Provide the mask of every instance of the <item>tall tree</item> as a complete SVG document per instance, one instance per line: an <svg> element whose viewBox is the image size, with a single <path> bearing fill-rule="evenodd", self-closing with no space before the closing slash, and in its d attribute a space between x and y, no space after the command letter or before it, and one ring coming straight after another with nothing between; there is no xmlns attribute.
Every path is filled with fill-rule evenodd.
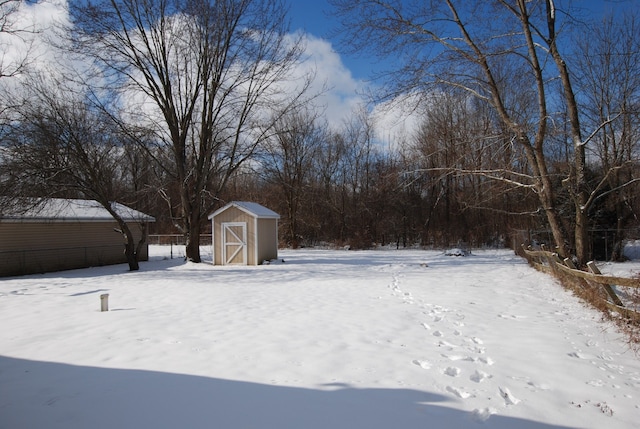
<svg viewBox="0 0 640 429"><path fill-rule="evenodd" d="M596 226L615 229L613 259L622 258L622 241L625 237L624 230L629 220L634 218L633 201L637 196L639 179L637 169L638 152L640 144L640 116L638 99L640 91L640 22L638 13L625 15L621 20L610 15L605 17L586 35L576 38L577 49L574 72L581 96L579 101L583 115L583 124L586 130L595 130L590 147L591 169L599 174L589 190L588 209L593 212L598 205L611 213L612 220L607 226L601 219Z"/></svg>
<svg viewBox="0 0 640 429"><path fill-rule="evenodd" d="M321 125L316 114L308 110L304 110L290 113L280 118L277 122L273 133L264 146L261 169L266 177L266 181L273 183L278 189L285 206L283 225L285 229L283 237L293 248L298 247L301 236L300 225L301 219L300 212L303 204L308 202L306 197L309 195L314 161L327 134L326 127Z"/></svg>
<svg viewBox="0 0 640 429"><path fill-rule="evenodd" d="M76 2L72 8L76 26L76 40L79 51L90 54L106 74L106 81L122 95L121 109L128 110L128 120L122 123L125 128L133 124L146 126L153 130L157 147L153 152L164 154L159 160L179 192L180 225L187 240L186 257L200 263L200 234L207 215L218 203L218 197L232 175L254 152L257 145L264 140L273 127L276 107L280 115L294 106L306 87L305 82L285 82L301 51L301 44L287 34L286 9L280 0L100 0L96 2Z"/></svg>
<svg viewBox="0 0 640 429"><path fill-rule="evenodd" d="M550 0L499 0L488 2L472 2L452 0L426 2L422 1L332 0L351 37L348 42L356 49L371 49L384 55L393 54L400 66L388 81L386 97L406 93L428 95L443 85L462 89L491 106L504 127L511 135L511 142L526 155L528 172L524 175L511 169L475 172L491 178L518 185L535 192L552 232L559 254L568 255L568 240L558 208L557 195L560 187L554 180L548 156L552 113L558 108L564 109L573 158L564 182L574 206L574 244L579 262L585 262L588 254L587 237L587 206L588 200L585 149L588 139L583 139L578 106L567 61L560 47L561 40L567 40L564 17L571 17L571 2ZM509 89L514 83L519 90L518 97L512 97ZM561 3L565 8L561 15L555 3ZM534 102L524 107L521 102L523 98ZM558 77L558 89L552 76Z"/></svg>

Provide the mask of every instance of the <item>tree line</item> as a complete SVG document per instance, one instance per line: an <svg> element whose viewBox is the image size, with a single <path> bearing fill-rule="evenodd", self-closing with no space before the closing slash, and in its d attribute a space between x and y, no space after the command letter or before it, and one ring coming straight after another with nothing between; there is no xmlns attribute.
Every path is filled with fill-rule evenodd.
<svg viewBox="0 0 640 429"><path fill-rule="evenodd" d="M274 0L108 0L71 5L70 22L58 29L64 36L55 48L65 52L65 62L52 73L21 73L21 84L3 88L0 195L18 197L64 196L96 199L107 208L114 199L157 217L156 232L185 234L188 258L199 263L200 235L208 230L207 214L232 200L254 200L280 213L280 244L294 247L327 243L363 248L381 244L446 246L461 241L475 245L503 245L513 229L548 229L557 252L585 263L595 251L590 229L615 230L615 257L620 257L626 230L638 226L640 49L637 13L609 14L594 19L571 1L533 0L497 0L488 2L331 0L334 15L344 20L343 48L396 59L393 68L380 76L372 101L407 106L420 121L417 129L382 146L376 132L375 116L365 107L355 111L338 126L328 123L310 88L314 75L291 76L304 51L302 39L289 33L285 3ZM135 244L123 225L132 262L136 259Z"/></svg>

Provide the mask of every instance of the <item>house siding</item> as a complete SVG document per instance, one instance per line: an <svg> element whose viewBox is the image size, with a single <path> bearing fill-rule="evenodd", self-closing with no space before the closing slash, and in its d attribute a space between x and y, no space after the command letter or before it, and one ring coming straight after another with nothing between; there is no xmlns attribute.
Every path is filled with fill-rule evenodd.
<svg viewBox="0 0 640 429"><path fill-rule="evenodd" d="M0 276L22 275L113 264L125 263L124 248L124 240L121 233L114 231L118 226L116 222L100 221L89 222L73 221L0 221ZM148 260L148 248L145 244L139 256L140 261ZM138 225L131 225L137 242L142 233Z"/></svg>

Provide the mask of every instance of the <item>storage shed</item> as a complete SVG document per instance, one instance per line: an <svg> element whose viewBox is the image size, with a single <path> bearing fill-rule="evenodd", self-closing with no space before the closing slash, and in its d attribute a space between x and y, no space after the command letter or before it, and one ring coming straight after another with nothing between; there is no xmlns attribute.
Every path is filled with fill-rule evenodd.
<svg viewBox="0 0 640 429"><path fill-rule="evenodd" d="M28 210L10 213L0 213L0 276L31 274L113 264L126 263L124 252L124 240L117 223L105 208L95 201L74 199L48 199ZM129 223L137 242L146 232L145 224L156 220L152 217L118 203L113 203L112 207ZM144 245L139 256L140 261L148 260L148 246Z"/></svg>
<svg viewBox="0 0 640 429"><path fill-rule="evenodd" d="M251 202L234 201L217 210L208 216L212 223L212 237L213 259L214 265L258 265L265 261L276 259L278 255L278 236L277 232L279 215L275 212L259 204Z"/></svg>

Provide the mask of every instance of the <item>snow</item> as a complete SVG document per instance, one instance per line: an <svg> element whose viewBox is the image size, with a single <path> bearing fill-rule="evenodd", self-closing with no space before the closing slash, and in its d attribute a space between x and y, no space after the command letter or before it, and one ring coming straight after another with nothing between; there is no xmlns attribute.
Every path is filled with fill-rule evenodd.
<svg viewBox="0 0 640 429"><path fill-rule="evenodd" d="M459 248L453 248L445 251L444 254L447 256L468 256L470 253L466 250Z"/></svg>
<svg viewBox="0 0 640 429"><path fill-rule="evenodd" d="M216 216L220 213L226 210L230 207L236 207L245 212L253 216L258 218L279 219L280 215L273 211L259 204L254 202L240 201L234 201L217 210L209 215L208 218L211 219Z"/></svg>
<svg viewBox="0 0 640 429"><path fill-rule="evenodd" d="M24 211L20 211L17 213L0 213L0 218L5 221L17 220L18 221L88 221L114 221L113 217L101 204L94 200L70 199L49 198L39 202L33 202L34 206ZM112 202L111 205L113 210L121 216L125 221L132 221L155 222L154 218L131 208L116 202Z"/></svg>
<svg viewBox="0 0 640 429"><path fill-rule="evenodd" d="M529 267L509 250L475 251L465 258L453 258L436 251L408 250L345 251L327 250L280 250L281 263L251 267L185 263L182 259L168 259L170 247L151 246L152 259L137 272L127 272L124 265L0 279L0 428L61 428L394 428L636 428L640 413L640 359L627 347L624 337L550 277ZM109 312L99 312L102 294L109 294Z"/></svg>

